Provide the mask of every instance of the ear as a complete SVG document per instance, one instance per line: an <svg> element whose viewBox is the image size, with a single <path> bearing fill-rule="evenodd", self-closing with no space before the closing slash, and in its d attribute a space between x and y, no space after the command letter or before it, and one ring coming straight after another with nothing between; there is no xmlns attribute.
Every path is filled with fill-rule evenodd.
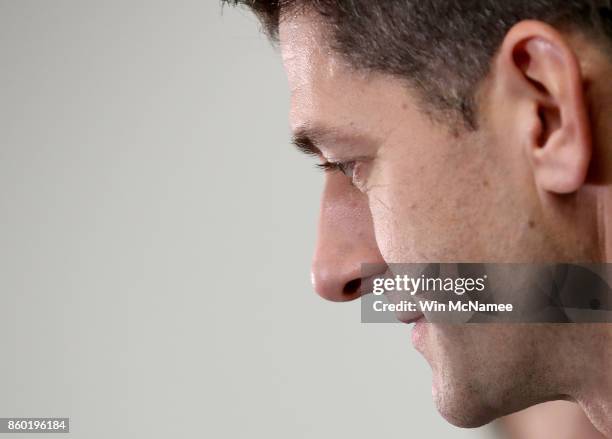
<svg viewBox="0 0 612 439"><path fill-rule="evenodd" d="M588 112L583 93L583 78L577 57L562 35L549 25L536 21L524 21L515 25L507 34L498 55L496 68L504 91L504 105L515 106L511 122L513 133L529 159L536 185L544 191L561 194L572 193L578 190L585 182L592 154L591 136Z"/></svg>

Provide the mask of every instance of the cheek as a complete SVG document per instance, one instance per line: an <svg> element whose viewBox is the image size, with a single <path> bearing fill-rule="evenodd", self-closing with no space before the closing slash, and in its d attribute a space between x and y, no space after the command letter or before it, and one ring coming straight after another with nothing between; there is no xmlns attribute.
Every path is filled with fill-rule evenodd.
<svg viewBox="0 0 612 439"><path fill-rule="evenodd" d="M403 169L389 170L387 180L380 180L368 194L377 241L382 254L385 260L390 263L403 263L431 261L436 255L436 249L442 246L438 239L444 231L449 229L440 216L441 200L439 194L434 193L442 187L428 183L425 177L414 172L407 166Z"/></svg>
<svg viewBox="0 0 612 439"><path fill-rule="evenodd" d="M415 219L419 217L418 208L413 196L396 192L399 186L385 186L369 194L369 198L377 244L384 259L389 263L415 262L420 260L423 250L424 239L417 239L417 227L415 227Z"/></svg>
<svg viewBox="0 0 612 439"><path fill-rule="evenodd" d="M420 150L409 156L398 154L377 165L368 196L376 233L376 237L383 256L388 263L437 262L478 259L486 256L484 252L491 239L487 239L487 233L499 219L495 217L501 208L500 204L493 202L488 181L486 185L482 183L486 167L477 160L467 160L463 158ZM496 210L486 209L495 204ZM443 150L443 146L438 145L437 150ZM436 150L432 145L431 151Z"/></svg>

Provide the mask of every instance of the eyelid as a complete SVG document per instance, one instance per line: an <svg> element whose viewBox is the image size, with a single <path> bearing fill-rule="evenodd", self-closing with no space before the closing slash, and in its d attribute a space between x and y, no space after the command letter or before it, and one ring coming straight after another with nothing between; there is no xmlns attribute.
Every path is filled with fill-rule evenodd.
<svg viewBox="0 0 612 439"><path fill-rule="evenodd" d="M324 163L316 164L317 168L321 169L326 172L330 172L339 171L346 175L347 177L352 178L352 171L350 176L347 170L351 170L356 166L357 161L353 160L343 161L330 161L326 160Z"/></svg>
<svg viewBox="0 0 612 439"><path fill-rule="evenodd" d="M326 172L340 172L349 179L352 186L364 193L368 191L366 182L367 180L367 176L363 167L372 159L361 160L357 159L342 161L333 161L327 160L323 163L317 165L318 168L323 170Z"/></svg>
<svg viewBox="0 0 612 439"><path fill-rule="evenodd" d="M318 168L326 172L330 172L334 171L341 170L342 165L347 162L331 162L326 160L325 162L314 165Z"/></svg>

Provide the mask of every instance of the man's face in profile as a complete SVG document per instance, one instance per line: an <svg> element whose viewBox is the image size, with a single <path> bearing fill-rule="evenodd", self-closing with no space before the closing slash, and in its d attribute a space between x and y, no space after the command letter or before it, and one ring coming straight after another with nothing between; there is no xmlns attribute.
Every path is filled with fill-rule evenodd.
<svg viewBox="0 0 612 439"><path fill-rule="evenodd" d="M592 243L580 239L581 230L589 229L591 218L566 221L542 208L541 188L537 186L513 125L515 107L501 108L504 96L493 84L483 84L483 116L478 130L470 131L444 124L424 110L418 97L401 78L382 73L359 71L350 66L328 46L327 31L317 15L305 13L287 17L280 24L280 45L291 92L291 125L298 144L315 152L332 172L328 173L322 203L319 240L313 267L314 287L326 298L339 301L359 297L358 282L362 262L512 262L587 261L593 259ZM433 368L433 396L441 413L452 423L462 426L479 426L494 418L548 399L563 398L563 385L569 390L575 383L549 379L551 369L563 375L563 368L574 368L572 361L559 364L555 352L565 349L561 340L580 338L579 330L550 326L508 325L464 326L421 324L414 343Z"/></svg>

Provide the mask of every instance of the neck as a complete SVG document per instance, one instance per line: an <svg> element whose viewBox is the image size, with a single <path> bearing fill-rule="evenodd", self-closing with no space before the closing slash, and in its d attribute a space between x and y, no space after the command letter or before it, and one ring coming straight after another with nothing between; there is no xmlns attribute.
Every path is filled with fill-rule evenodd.
<svg viewBox="0 0 612 439"><path fill-rule="evenodd" d="M599 189L597 199L597 225L599 233L598 239L599 239L601 255L601 261L605 263L612 263L612 186L606 186Z"/></svg>
<svg viewBox="0 0 612 439"><path fill-rule="evenodd" d="M595 427L607 437L612 437L612 323L602 323L600 324L583 324L571 325L571 336L565 338L569 343L565 346L564 353L566 357L571 356L570 369L564 371L567 376L572 376L574 381L568 387L570 397L578 403ZM603 178L600 184L591 186L588 191L596 200L596 217L597 239L599 247L598 256L594 259L604 263L612 264L612 183L610 178ZM607 322L612 322L612 312Z"/></svg>
<svg viewBox="0 0 612 439"><path fill-rule="evenodd" d="M580 324L576 327L578 336L573 339L579 344L574 343L571 351L566 351L566 355L572 355L575 359L572 369L576 385L573 390L569 392L570 396L579 404L593 425L607 437L612 437L612 324Z"/></svg>

